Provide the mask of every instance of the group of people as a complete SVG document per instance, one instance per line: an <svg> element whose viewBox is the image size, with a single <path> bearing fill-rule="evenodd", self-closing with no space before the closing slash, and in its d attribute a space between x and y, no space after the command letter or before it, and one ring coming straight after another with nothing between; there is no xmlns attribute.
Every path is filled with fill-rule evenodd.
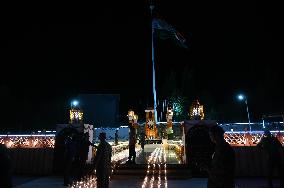
<svg viewBox="0 0 284 188"><path fill-rule="evenodd" d="M87 133L82 133L78 134L72 133L73 134L67 136L65 140L64 164L64 185L67 186L72 183L73 180L79 180L86 175L86 171L87 167L86 166L86 162L88 157L89 147L90 146L96 147L94 144L89 141L89 134Z"/></svg>
<svg viewBox="0 0 284 188"><path fill-rule="evenodd" d="M210 165L200 164L200 168L208 173L208 177L207 188L235 188L234 174L235 170L235 154L233 148L225 141L224 136L224 130L219 126L214 126L210 129L209 133L211 141L215 144L215 150L212 156L212 160ZM280 187L284 188L284 177L283 173L284 168L283 159L283 148L281 144L277 138L271 135L270 130L265 130L264 135L257 146L259 146L265 153L266 158L267 176L267 181L269 188L273 188L272 177L273 179L274 170L277 170L279 175L280 181Z"/></svg>
<svg viewBox="0 0 284 188"><path fill-rule="evenodd" d="M99 145L97 146L90 142L88 132L83 134L72 134L66 138L65 143L65 154L64 159L65 157L64 163L65 161L64 170L64 186L68 186L74 181L79 180L84 177L87 173L87 169L86 163L88 156L89 146L92 146L96 148L96 154L92 166L92 170L96 169L97 185L98 188L105 188L109 187L109 177L111 173L111 162L112 148L110 144L106 140L106 133L100 133L99 137L100 141Z"/></svg>

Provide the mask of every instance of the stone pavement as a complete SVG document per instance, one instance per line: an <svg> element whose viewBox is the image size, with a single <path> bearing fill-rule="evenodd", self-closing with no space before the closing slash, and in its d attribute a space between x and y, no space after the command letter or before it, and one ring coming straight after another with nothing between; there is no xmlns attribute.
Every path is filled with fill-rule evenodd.
<svg viewBox="0 0 284 188"><path fill-rule="evenodd" d="M13 179L14 187L17 188L64 188L63 183L63 178L54 176L39 177L35 179L32 177L26 177L26 179L16 175ZM160 186L157 186L158 180L153 181L153 188L160 187L176 188L180 187L195 188L206 188L206 184L207 178L192 178L185 180L167 180L166 183L163 179L160 183ZM110 183L110 188L140 188L143 182L143 179L132 178L128 179L124 178L112 180ZM266 182L264 179L256 178L237 178L236 181L236 186L239 188L266 188ZM279 181L275 180L275 187L279 186ZM22 183L18 180L21 179ZM16 181L17 185L14 185Z"/></svg>

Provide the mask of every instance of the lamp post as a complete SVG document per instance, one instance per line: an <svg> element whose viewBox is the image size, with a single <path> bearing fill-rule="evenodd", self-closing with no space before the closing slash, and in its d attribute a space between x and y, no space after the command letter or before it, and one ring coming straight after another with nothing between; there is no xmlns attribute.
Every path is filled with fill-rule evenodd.
<svg viewBox="0 0 284 188"><path fill-rule="evenodd" d="M240 94L239 96L238 94L238 98L241 102L243 99L246 105L248 119L249 127L251 133L251 129L250 118L248 106L247 97L243 96L245 95Z"/></svg>
<svg viewBox="0 0 284 188"><path fill-rule="evenodd" d="M70 123L72 124L76 123L74 124L82 123L83 121L83 112L80 107L79 102L80 101L74 100L71 103L71 107L69 111L70 117Z"/></svg>

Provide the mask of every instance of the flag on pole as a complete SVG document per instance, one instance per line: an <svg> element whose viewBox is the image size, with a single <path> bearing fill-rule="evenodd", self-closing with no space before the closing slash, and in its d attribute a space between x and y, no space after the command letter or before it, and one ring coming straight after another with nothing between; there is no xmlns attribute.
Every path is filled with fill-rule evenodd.
<svg viewBox="0 0 284 188"><path fill-rule="evenodd" d="M184 48L188 48L186 44L185 45L186 40L175 28L163 20L155 18L152 21L152 29L157 32L157 36L161 39L171 39L175 41L175 43Z"/></svg>

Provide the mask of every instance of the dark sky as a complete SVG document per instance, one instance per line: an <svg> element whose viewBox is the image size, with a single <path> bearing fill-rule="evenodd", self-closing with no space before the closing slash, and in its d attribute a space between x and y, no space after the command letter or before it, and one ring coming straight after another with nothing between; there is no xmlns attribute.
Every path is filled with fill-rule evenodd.
<svg viewBox="0 0 284 188"><path fill-rule="evenodd" d="M3 103L2 115L4 119L1 124L2 128L17 127L23 128L32 127L53 127L55 123L65 123L68 117L67 110L71 99L82 93L110 93L121 94L121 113L125 113L127 107L137 107L140 102L144 105L151 100L152 79L151 74L151 27L149 9L146 1L121 2L121 1L108 2L99 4L56 8L18 8L10 7L5 16L6 22L2 26L2 37L4 41L1 46L1 79L0 86ZM207 3L196 1L182 1L178 2L161 0L156 3L156 11L159 15L183 34L189 46L189 50L179 48L166 41L157 43L157 94L159 95L162 80L172 70L179 73L187 66L194 70L196 90L196 95L206 92L219 111L231 110L240 113L245 117L245 108L236 100L235 95L239 92L244 92L248 97L250 110L254 119L259 120L262 114L283 114L284 103L283 98L283 32L281 24L280 6L275 4L262 4L255 1L223 1Z"/></svg>

